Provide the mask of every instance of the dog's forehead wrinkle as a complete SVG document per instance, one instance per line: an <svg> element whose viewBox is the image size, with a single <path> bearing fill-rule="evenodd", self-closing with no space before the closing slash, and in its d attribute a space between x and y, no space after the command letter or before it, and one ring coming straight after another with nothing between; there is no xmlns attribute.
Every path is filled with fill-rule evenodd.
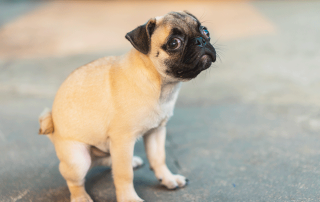
<svg viewBox="0 0 320 202"><path fill-rule="evenodd" d="M177 12L170 12L169 15L171 15L176 18L181 19L182 17L182 19L186 18L187 15Z"/></svg>
<svg viewBox="0 0 320 202"><path fill-rule="evenodd" d="M170 29L170 33L168 37L169 39L169 36L177 35L191 37L197 34L197 27L191 25L191 27L188 23L184 22L181 22L183 23L174 23L168 24L168 28Z"/></svg>
<svg viewBox="0 0 320 202"><path fill-rule="evenodd" d="M189 15L184 13L175 12L172 12L168 13L168 14L164 16L164 22L174 23L178 23L178 24L182 22L184 22L188 24L192 23L197 24L198 24L198 21L193 17Z"/></svg>
<svg viewBox="0 0 320 202"><path fill-rule="evenodd" d="M184 17L185 18L178 17L174 17L177 15L173 15L171 14L164 17L163 23L171 27L171 29L175 28L179 28L182 29L185 34L190 35L194 35L198 33L199 22L198 22L191 16L185 14Z"/></svg>
<svg viewBox="0 0 320 202"><path fill-rule="evenodd" d="M184 31L182 31L179 27L175 27L171 29L171 35L176 35L183 36L184 34L183 35Z"/></svg>

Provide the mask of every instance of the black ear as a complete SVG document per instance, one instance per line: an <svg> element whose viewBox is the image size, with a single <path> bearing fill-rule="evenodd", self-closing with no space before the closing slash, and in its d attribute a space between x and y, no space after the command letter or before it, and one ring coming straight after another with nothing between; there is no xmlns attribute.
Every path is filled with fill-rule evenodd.
<svg viewBox="0 0 320 202"><path fill-rule="evenodd" d="M139 51L144 54L148 54L150 50L151 40L151 36L155 28L156 24L156 19L154 18L152 18L145 24L138 27L130 32L127 33L125 37L125 38L129 40L134 47L135 48Z"/></svg>

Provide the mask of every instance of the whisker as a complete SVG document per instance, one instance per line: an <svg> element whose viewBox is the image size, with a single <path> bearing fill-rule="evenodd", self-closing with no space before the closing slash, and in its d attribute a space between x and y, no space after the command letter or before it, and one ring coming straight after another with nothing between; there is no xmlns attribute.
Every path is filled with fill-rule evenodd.
<svg viewBox="0 0 320 202"><path fill-rule="evenodd" d="M202 24L204 23L208 23L212 24L213 22L209 20L207 20L199 22Z"/></svg>
<svg viewBox="0 0 320 202"><path fill-rule="evenodd" d="M205 12L207 11L204 10L199 20L201 24L201 21L204 16L205 18L206 13Z"/></svg>
<svg viewBox="0 0 320 202"><path fill-rule="evenodd" d="M218 53L217 55L218 57L220 62L223 63L220 56L219 55Z"/></svg>
<svg viewBox="0 0 320 202"><path fill-rule="evenodd" d="M223 50L226 50L227 48L227 46L226 45L216 44L215 43L215 48ZM212 45L214 45L213 43Z"/></svg>
<svg viewBox="0 0 320 202"><path fill-rule="evenodd" d="M221 36L220 37L219 36L213 44L214 45L220 40Z"/></svg>
<svg viewBox="0 0 320 202"><path fill-rule="evenodd" d="M219 56L221 56L223 58L225 55L224 56L223 52L218 51Z"/></svg>

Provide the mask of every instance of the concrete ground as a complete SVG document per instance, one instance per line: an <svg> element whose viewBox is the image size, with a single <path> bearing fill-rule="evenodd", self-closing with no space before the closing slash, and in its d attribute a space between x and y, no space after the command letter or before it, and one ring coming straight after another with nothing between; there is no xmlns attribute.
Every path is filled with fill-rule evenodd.
<svg viewBox="0 0 320 202"><path fill-rule="evenodd" d="M255 201L320 201L320 68L320 25L320 1L273 1L191 2L148 1L132 2L126 1L68 2L6 1L0 3L0 201L69 201L69 192L65 182L58 170L58 161L53 146L47 137L37 135L39 125L36 119L45 106L51 106L57 89L70 72L78 67L102 56L123 54L132 47L124 38L125 33L145 22L151 17L164 14L172 10L188 10L198 16L210 30L221 60L193 81L184 84L173 117L168 124L167 153L167 163L173 172L185 175L191 181L187 187L170 192L159 185L148 165L142 142L136 143L135 154L144 158L145 166L135 171L134 185L139 196L147 201L200 201L244 202ZM95 201L117 201L110 168L99 167L92 170L87 176L86 189Z"/></svg>

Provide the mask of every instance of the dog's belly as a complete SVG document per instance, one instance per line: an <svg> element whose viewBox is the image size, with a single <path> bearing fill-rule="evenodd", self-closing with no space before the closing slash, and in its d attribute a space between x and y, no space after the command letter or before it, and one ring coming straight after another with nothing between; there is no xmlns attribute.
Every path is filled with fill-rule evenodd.
<svg viewBox="0 0 320 202"><path fill-rule="evenodd" d="M98 148L100 150L106 153L110 154L110 140L106 140L106 141L98 143L95 145L94 146Z"/></svg>

